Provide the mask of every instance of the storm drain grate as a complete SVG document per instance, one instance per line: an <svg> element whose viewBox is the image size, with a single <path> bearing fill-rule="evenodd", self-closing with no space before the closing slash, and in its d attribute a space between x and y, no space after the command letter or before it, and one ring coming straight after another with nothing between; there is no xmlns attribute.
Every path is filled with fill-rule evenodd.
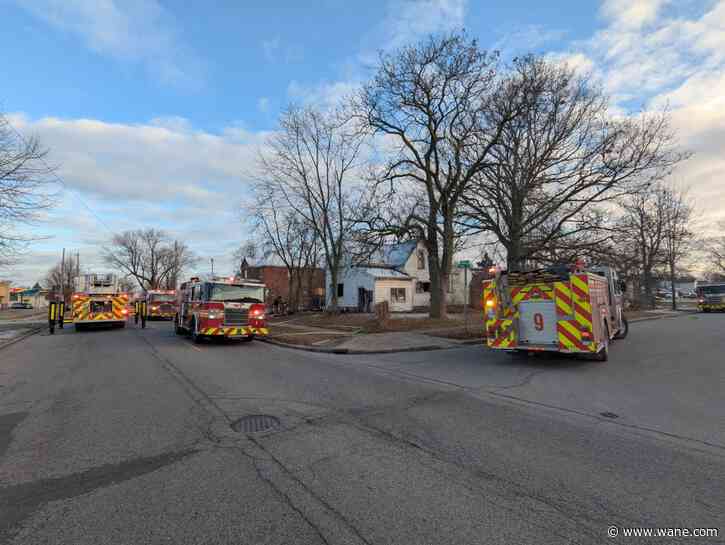
<svg viewBox="0 0 725 545"><path fill-rule="evenodd" d="M611 412L601 412L600 414L601 416L606 418L613 419L619 418L619 415L615 413Z"/></svg>
<svg viewBox="0 0 725 545"><path fill-rule="evenodd" d="M247 415L231 423L231 428L235 431L241 433L255 433L262 432L277 428L281 426L279 419L270 415Z"/></svg>

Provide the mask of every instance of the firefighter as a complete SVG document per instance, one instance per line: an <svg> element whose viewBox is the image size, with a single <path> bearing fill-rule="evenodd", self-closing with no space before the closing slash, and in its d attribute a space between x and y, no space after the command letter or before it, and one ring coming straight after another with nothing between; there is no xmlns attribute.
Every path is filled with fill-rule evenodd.
<svg viewBox="0 0 725 545"><path fill-rule="evenodd" d="M48 315L49 333L53 336L55 328L55 323L57 319L58 313L58 302L54 301L50 301L48 308Z"/></svg>
<svg viewBox="0 0 725 545"><path fill-rule="evenodd" d="M61 329L65 328L64 327L64 320L65 302L61 300L58 304L58 327Z"/></svg>
<svg viewBox="0 0 725 545"><path fill-rule="evenodd" d="M142 328L146 328L147 314L147 303L145 299L141 301L140 300L139 306L141 317L140 316L142 327Z"/></svg>

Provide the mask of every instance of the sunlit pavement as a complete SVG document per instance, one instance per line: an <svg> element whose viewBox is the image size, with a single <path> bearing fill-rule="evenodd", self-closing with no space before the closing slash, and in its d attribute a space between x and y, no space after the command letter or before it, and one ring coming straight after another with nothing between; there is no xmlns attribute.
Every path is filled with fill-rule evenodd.
<svg viewBox="0 0 725 545"><path fill-rule="evenodd" d="M709 314L634 323L627 339L613 344L609 363L550 357L514 357L473 346L430 352L356 356L301 352L260 343L195 345L174 335L168 322L150 323L148 328L75 333L72 329L35 335L0 352L0 543L383 543L603 543L609 526L719 527L721 536L707 543L725 542L725 417L724 314ZM257 426L272 426L267 431L245 434Z"/></svg>

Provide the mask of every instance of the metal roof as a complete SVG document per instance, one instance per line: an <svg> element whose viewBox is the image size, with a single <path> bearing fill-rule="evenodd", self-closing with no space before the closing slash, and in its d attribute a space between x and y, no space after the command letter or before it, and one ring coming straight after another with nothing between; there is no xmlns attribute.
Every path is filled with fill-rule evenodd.
<svg viewBox="0 0 725 545"><path fill-rule="evenodd" d="M406 274L391 268L375 267L360 267L359 269L365 273L378 279L389 278L405 280L412 280L412 277Z"/></svg>
<svg viewBox="0 0 725 545"><path fill-rule="evenodd" d="M401 243L383 245L379 256L377 256L385 265L398 268L403 267L417 246L418 242L413 240Z"/></svg>

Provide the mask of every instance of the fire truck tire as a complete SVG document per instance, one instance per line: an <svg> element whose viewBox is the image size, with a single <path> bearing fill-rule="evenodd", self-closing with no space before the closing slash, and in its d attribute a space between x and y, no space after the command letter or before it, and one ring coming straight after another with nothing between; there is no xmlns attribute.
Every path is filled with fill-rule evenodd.
<svg viewBox="0 0 725 545"><path fill-rule="evenodd" d="M179 326L179 319L177 314L174 320L174 324L175 334L180 336L185 334L186 333L184 329Z"/></svg>
<svg viewBox="0 0 725 545"><path fill-rule="evenodd" d="M595 354L594 359L597 361L604 362L608 361L609 351L609 326L605 322L604 327L606 334L605 336L606 340L603 347Z"/></svg>
<svg viewBox="0 0 725 545"><path fill-rule="evenodd" d="M623 325L622 323L623 326L617 333L614 338L618 340L626 338L628 334L628 331L629 327L628 322L626 318L622 318Z"/></svg>
<svg viewBox="0 0 725 545"><path fill-rule="evenodd" d="M199 344L202 340L202 336L198 334L195 320L192 320L190 328L190 333L192 342L196 343L194 344Z"/></svg>

